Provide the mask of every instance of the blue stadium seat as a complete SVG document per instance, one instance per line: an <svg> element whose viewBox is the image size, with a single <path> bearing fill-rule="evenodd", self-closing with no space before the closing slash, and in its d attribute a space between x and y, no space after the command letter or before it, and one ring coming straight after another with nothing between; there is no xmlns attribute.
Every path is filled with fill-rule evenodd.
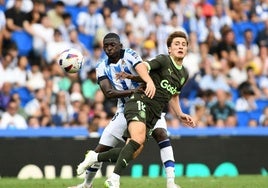
<svg viewBox="0 0 268 188"><path fill-rule="evenodd" d="M18 93L20 97L21 101L21 106L24 107L28 102L34 98L34 97L30 90L26 87L15 87L17 88L13 88L12 93Z"/></svg>
<svg viewBox="0 0 268 188"><path fill-rule="evenodd" d="M238 112L236 113L237 117L237 122L238 120L237 126L240 127L247 127L248 125L248 124L250 117L248 112L244 111L240 112Z"/></svg>
<svg viewBox="0 0 268 188"><path fill-rule="evenodd" d="M78 37L81 42L86 46L89 51L93 51L94 36L88 35L82 33L78 33Z"/></svg>
<svg viewBox="0 0 268 188"><path fill-rule="evenodd" d="M257 26L254 23L250 22L245 21L241 22L233 23L233 24L232 28L235 34L236 39L235 39L237 44L240 44L244 42L244 31L248 29L251 29L253 33L253 36L254 40L255 40L257 36L258 30Z"/></svg>
<svg viewBox="0 0 268 188"><path fill-rule="evenodd" d="M258 109L262 111L265 107L268 107L268 100L266 99L267 100L263 99L260 99L256 100L256 103L258 107Z"/></svg>
<svg viewBox="0 0 268 188"><path fill-rule="evenodd" d="M73 24L76 26L77 26L77 17L79 13L79 12L84 11L86 11L86 7L71 6L67 5L65 7L65 11L71 14Z"/></svg>
<svg viewBox="0 0 268 188"><path fill-rule="evenodd" d="M262 113L262 111L258 109L250 112L249 113L249 118L257 121L258 123L259 121L259 119Z"/></svg>
<svg viewBox="0 0 268 188"><path fill-rule="evenodd" d="M14 31L13 33L12 31L11 40L12 40L16 43L18 48L18 52L21 57L21 55L25 55L27 56L30 52L32 50L33 46L32 42L33 40L31 35L24 31Z"/></svg>

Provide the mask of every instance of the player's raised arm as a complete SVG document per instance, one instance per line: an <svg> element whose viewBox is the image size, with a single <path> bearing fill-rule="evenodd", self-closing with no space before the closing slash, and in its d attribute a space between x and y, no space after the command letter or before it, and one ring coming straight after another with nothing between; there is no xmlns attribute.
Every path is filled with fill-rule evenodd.
<svg viewBox="0 0 268 188"><path fill-rule="evenodd" d="M156 89L153 81L150 76L148 72L149 71L149 67L148 67L147 63L143 62L144 63L139 63L135 68L137 72L142 79L146 84L145 94L150 98L153 98L155 94Z"/></svg>

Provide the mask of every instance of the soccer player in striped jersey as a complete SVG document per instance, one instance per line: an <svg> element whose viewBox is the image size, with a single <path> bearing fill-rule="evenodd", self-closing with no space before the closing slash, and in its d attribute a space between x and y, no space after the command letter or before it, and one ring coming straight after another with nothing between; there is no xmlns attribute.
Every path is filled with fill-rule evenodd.
<svg viewBox="0 0 268 188"><path fill-rule="evenodd" d="M183 60L187 53L188 47L188 40L186 34L180 31L176 31L169 35L167 41L168 55L159 55L150 61L138 64L135 68L140 77L146 83L146 87L143 92L139 91L133 93L130 98L125 104L124 113L127 123L127 134L123 133L128 139L125 146L121 149L115 148L105 152L99 153L93 153L87 157L87 162L92 164L95 160L104 161L117 157L116 165L112 174L105 182L105 188L120 188L120 177L123 171L128 165L139 153L140 148L142 148L145 141L147 131L153 128L160 117L163 109L166 104L170 105L178 119L185 125L191 127L197 127L192 117L184 113L183 112L179 104L179 94L186 81L188 78L188 72L183 65ZM167 183L167 187L169 187L170 183Z"/></svg>
<svg viewBox="0 0 268 188"><path fill-rule="evenodd" d="M117 111L113 118L107 126L104 131L97 146L94 151L89 151L84 161L79 164L77 170L77 174L80 175L86 171L85 179L83 183L72 188L91 188L94 177L98 169L100 169L102 164L101 162L95 162L93 165L88 163L95 152L98 153L110 150L116 146L119 142L126 142L123 138L124 131L127 129L127 122L124 115L124 109L125 103L134 92L142 90L142 86L135 80L118 78L118 76L121 72L125 72L134 76L138 76L135 67L143 62L141 57L132 49L128 48L123 49L123 47L120 41L120 37L114 33L108 33L103 40L103 47L108 58L99 64L96 69L98 82L104 94L108 98L118 98ZM152 135L160 147L160 156L166 171L167 183L167 188L179 188L179 186L174 183L175 175L174 164L175 162L172 147L167 132L167 127L164 115L163 113L153 130ZM115 162L117 158L113 160Z"/></svg>

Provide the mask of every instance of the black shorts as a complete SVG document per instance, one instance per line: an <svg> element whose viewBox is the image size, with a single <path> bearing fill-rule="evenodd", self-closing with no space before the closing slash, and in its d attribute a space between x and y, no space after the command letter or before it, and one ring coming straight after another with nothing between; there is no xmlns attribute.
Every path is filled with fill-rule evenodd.
<svg viewBox="0 0 268 188"><path fill-rule="evenodd" d="M128 124L131 121L138 121L142 122L146 124L147 129L152 129L155 125L161 115L162 109L163 108L159 102L149 98L144 94L142 93L134 93L126 103L124 113Z"/></svg>

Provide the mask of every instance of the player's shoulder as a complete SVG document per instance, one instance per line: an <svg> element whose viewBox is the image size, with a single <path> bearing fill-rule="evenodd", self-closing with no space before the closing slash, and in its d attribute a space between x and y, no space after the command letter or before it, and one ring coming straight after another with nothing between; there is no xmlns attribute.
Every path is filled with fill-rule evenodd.
<svg viewBox="0 0 268 188"><path fill-rule="evenodd" d="M106 58L101 59L98 63L97 62L96 68L105 67L108 65L108 59Z"/></svg>
<svg viewBox="0 0 268 188"><path fill-rule="evenodd" d="M135 59L140 58L140 55L133 49L129 48L125 48L124 51L124 58L130 57L134 57Z"/></svg>
<svg viewBox="0 0 268 188"><path fill-rule="evenodd" d="M164 60L165 61L170 60L170 59L169 55L164 54L160 54L156 56L156 59Z"/></svg>

